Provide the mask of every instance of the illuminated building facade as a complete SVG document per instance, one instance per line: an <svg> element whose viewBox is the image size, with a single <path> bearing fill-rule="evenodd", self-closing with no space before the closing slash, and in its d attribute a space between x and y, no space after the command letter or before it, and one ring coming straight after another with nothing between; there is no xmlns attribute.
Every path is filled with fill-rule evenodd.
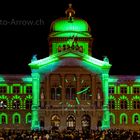
<svg viewBox="0 0 140 140"><path fill-rule="evenodd" d="M101 124L102 129L113 127L124 128L139 129L140 121L140 115L139 111L140 107L140 76L112 76L108 74L111 66L107 57L105 57L102 61L92 57L92 44L94 39L92 37L89 25L85 20L75 17L75 12L69 4L69 7L66 11L66 17L57 19L51 24L49 38L48 36L49 46L49 56L40 60L34 55L29 65L31 69L31 76L21 75L0 75L0 128L15 128L38 129L43 128L48 129L53 128L62 130L63 129L77 129L81 130L96 129L97 125Z"/></svg>

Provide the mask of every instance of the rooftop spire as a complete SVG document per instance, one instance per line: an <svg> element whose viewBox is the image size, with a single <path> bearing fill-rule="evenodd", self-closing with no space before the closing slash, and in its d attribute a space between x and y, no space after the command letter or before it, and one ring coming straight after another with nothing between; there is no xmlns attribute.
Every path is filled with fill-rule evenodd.
<svg viewBox="0 0 140 140"><path fill-rule="evenodd" d="M73 10L72 5L70 2L69 7L65 12L66 14L69 18L73 17L74 13L75 15L75 10Z"/></svg>

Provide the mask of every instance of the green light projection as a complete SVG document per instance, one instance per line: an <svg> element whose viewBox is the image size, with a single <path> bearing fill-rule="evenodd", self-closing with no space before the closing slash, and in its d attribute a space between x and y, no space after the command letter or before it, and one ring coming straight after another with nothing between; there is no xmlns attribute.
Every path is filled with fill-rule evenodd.
<svg viewBox="0 0 140 140"><path fill-rule="evenodd" d="M1 95L0 98L0 100L6 100L7 102L7 109L9 109L9 100L7 96L3 95Z"/></svg>
<svg viewBox="0 0 140 140"><path fill-rule="evenodd" d="M58 31L63 32L72 31L87 32L89 31L89 27L87 22L86 21L82 19L74 18L72 22L70 22L70 20L66 18L62 18L62 19L55 20L52 24L51 26L51 30L55 32L55 31L60 32Z"/></svg>
<svg viewBox="0 0 140 140"><path fill-rule="evenodd" d="M126 113L121 113L120 116L120 124L123 124L123 120L125 124L128 124L128 117Z"/></svg>
<svg viewBox="0 0 140 140"><path fill-rule="evenodd" d="M103 73L101 77L102 83L103 92L104 96L103 111L102 125L102 129L110 128L110 114L108 106L109 99L108 90L108 81L109 77L108 73Z"/></svg>
<svg viewBox="0 0 140 140"><path fill-rule="evenodd" d="M122 109L120 107L120 100L126 100L127 102L127 109L129 109L129 100L127 96L123 95L119 97L118 102L118 109Z"/></svg>
<svg viewBox="0 0 140 140"><path fill-rule="evenodd" d="M3 76L0 76L0 82L5 82L5 80Z"/></svg>
<svg viewBox="0 0 140 140"><path fill-rule="evenodd" d="M131 93L129 91L129 86L126 84L120 84L120 86L118 86L118 94L121 94L121 90L120 92L121 87L126 87L127 89L127 94Z"/></svg>
<svg viewBox="0 0 140 140"><path fill-rule="evenodd" d="M22 80L23 82L28 83L32 83L32 77L26 76L27 77L23 77Z"/></svg>
<svg viewBox="0 0 140 140"><path fill-rule="evenodd" d="M91 38L92 37L90 33L86 32L70 31L68 32L54 32L49 35L51 37L60 37L61 38L66 37L70 38L70 37L74 36L82 38Z"/></svg>
<svg viewBox="0 0 140 140"><path fill-rule="evenodd" d="M19 100L20 102L20 109L23 109L22 102L22 98L18 95L16 95L12 97L11 100L10 104L10 108L11 110L13 108L13 104L14 100Z"/></svg>
<svg viewBox="0 0 140 140"><path fill-rule="evenodd" d="M63 105L61 104L68 106L65 108L66 112L68 109L72 109L73 107L73 112L76 113L77 109L77 105L78 105L82 104L80 102L80 98L79 100L78 95L77 97L76 95L75 100L74 102L66 101L66 103L64 102L59 102L60 105ZM92 94L87 92L88 91L90 87L89 86L84 89L78 92L76 92L77 95L81 94L88 94L88 96L92 96ZM86 101L87 105L90 105L90 103ZM85 110L82 106L81 110L84 111ZM66 79L65 79L66 81L68 80Z"/></svg>
<svg viewBox="0 0 140 140"><path fill-rule="evenodd" d="M90 48L89 44L92 38L91 34L90 33L90 29L86 21L82 20L83 19L73 18L72 16L72 20L68 19L69 18L64 18L56 20L51 24L51 32L49 36L49 41L52 46L50 46L52 51L50 56L46 58L40 60L36 60L30 63L29 65L32 70L33 95L32 116L32 129L39 128L38 110L39 102L39 90L40 86L39 75L45 74L49 74L55 70L60 66L64 66L66 64L72 65L73 63L77 64L77 66L83 67L90 72L102 75L101 77L103 85L103 93L105 98L104 101L103 108L103 112L102 129L108 128L110 127L109 118L110 115L108 107L108 81L109 77L108 76L109 70L111 66L108 61L103 60L103 61L96 59L90 56L89 53L91 48ZM68 50L61 52L58 53L58 48L61 44L61 47L65 44L71 43L69 39L74 36L79 38L78 43L81 47L82 45L83 49L82 51ZM80 101L77 95L77 98L76 96L73 104L73 102L71 103L66 101L66 103L60 102L60 104L66 104L67 106L66 111L67 109L80 104ZM67 62L69 56L69 58L74 58L73 61L75 62ZM78 92L76 95L82 94L82 92ZM89 105L91 104L87 102L88 106ZM76 112L76 109L74 109L74 112ZM34 78L34 77L38 77L39 78ZM82 110L84 110L83 107ZM93 95L88 95L91 96Z"/></svg>
<svg viewBox="0 0 140 140"><path fill-rule="evenodd" d="M7 91L6 93L10 93L9 89L10 89L8 84L0 84L0 87L6 87Z"/></svg>
<svg viewBox="0 0 140 140"><path fill-rule="evenodd" d="M26 115L25 120L26 120L26 124L30 123L29 122L28 117L32 115L29 111Z"/></svg>
<svg viewBox="0 0 140 140"><path fill-rule="evenodd" d="M0 115L0 124L2 124L2 117L4 116L6 120L6 124L8 124L8 115L6 113L2 112Z"/></svg>
<svg viewBox="0 0 140 140"><path fill-rule="evenodd" d="M138 117L137 120L138 125L139 123L140 125L140 114L138 113L134 113L132 116L132 124L133 124L137 123L135 122L135 117Z"/></svg>
<svg viewBox="0 0 140 140"><path fill-rule="evenodd" d="M13 124L16 124L17 122L15 122L16 120L16 116L18 118L18 123L19 125L21 122L21 115L17 112L15 112L12 116L12 120Z"/></svg>
<svg viewBox="0 0 140 140"><path fill-rule="evenodd" d="M67 41L59 42L60 43L53 42L52 45L52 54L56 54L62 52L80 52L81 51L83 53L88 55L89 51L88 53L88 42L84 41L80 41L78 42L78 46L75 45L73 47L72 44L68 39ZM65 51L64 48L63 49L64 46L62 45L65 45ZM79 49L76 48L78 47Z"/></svg>
<svg viewBox="0 0 140 140"><path fill-rule="evenodd" d="M32 96L30 95L29 95L25 97L24 102L23 109L26 109L26 101L28 100L32 100Z"/></svg>
<svg viewBox="0 0 140 140"><path fill-rule="evenodd" d="M13 92L14 90L13 91L14 87L19 87L20 88L20 92L19 90L20 94L22 94L22 86L19 84L15 84L11 85L11 93L15 93Z"/></svg>
<svg viewBox="0 0 140 140"><path fill-rule="evenodd" d="M136 85L132 85L130 88L130 93L133 94L133 88L140 88L140 84L134 84Z"/></svg>
<svg viewBox="0 0 140 140"><path fill-rule="evenodd" d="M116 98L112 95L110 95L109 98L109 100L113 100L115 103L115 110L117 110L117 102Z"/></svg>
<svg viewBox="0 0 140 140"><path fill-rule="evenodd" d="M109 83L109 88L114 88L114 94L118 93L117 92L117 88L116 85L110 84Z"/></svg>
<svg viewBox="0 0 140 140"><path fill-rule="evenodd" d="M116 117L114 113L110 112L110 117L111 119L110 122L111 120L114 125L115 123L116 118L115 120Z"/></svg>
<svg viewBox="0 0 140 140"><path fill-rule="evenodd" d="M134 109L133 106L133 102L136 101L140 101L140 96L138 95L136 95L132 97L130 103L130 109L133 110Z"/></svg>
<svg viewBox="0 0 140 140"><path fill-rule="evenodd" d="M40 125L38 112L40 103L39 102L40 87L40 77L39 73L32 73L32 81L33 79L32 88L32 117L31 128L32 130L36 129L40 129Z"/></svg>
<svg viewBox="0 0 140 140"><path fill-rule="evenodd" d="M27 87L32 87L32 84L26 84L25 86L24 84L23 91L25 95L27 92Z"/></svg>

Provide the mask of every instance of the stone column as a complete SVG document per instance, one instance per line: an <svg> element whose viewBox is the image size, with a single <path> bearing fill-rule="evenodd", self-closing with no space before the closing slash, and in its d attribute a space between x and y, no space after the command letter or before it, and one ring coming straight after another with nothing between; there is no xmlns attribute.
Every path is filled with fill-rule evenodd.
<svg viewBox="0 0 140 140"><path fill-rule="evenodd" d="M46 104L47 108L50 102L50 82L49 75L47 75L46 78Z"/></svg>
<svg viewBox="0 0 140 140"><path fill-rule="evenodd" d="M32 130L36 129L40 129L39 115L38 114L39 108L39 104L40 100L39 102L40 96L39 98L40 90L40 74L38 73L32 73L32 119L31 128Z"/></svg>
<svg viewBox="0 0 140 140"><path fill-rule="evenodd" d="M65 100L65 75L63 74L61 74L62 84L61 82L62 93L61 98L62 104Z"/></svg>
<svg viewBox="0 0 140 140"><path fill-rule="evenodd" d="M96 88L96 76L95 75L91 75L91 91L92 97L91 97L93 108L95 104L94 105L94 101L96 98L96 93L97 95Z"/></svg>
<svg viewBox="0 0 140 140"><path fill-rule="evenodd" d="M108 89L108 78L109 78L108 74L105 73L105 75L103 72L102 77L102 85L104 97L103 112L102 125L102 129L110 128L110 115L108 105L109 100Z"/></svg>

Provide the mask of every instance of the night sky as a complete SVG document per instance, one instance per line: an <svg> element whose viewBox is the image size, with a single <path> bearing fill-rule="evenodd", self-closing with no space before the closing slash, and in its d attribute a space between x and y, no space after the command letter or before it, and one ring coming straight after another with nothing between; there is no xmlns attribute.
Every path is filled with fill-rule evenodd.
<svg viewBox="0 0 140 140"><path fill-rule="evenodd" d="M92 32L91 32L94 39L93 48L93 57L103 60L103 56L108 56L109 60L112 65L110 72L111 75L140 75L140 53L139 49L140 45L140 9L138 3L130 2L124 2L114 1L109 2L103 1L98 2L93 0L60 0L52 1L46 0L46 2L28 2L4 3L0 3L0 74L30 74L30 69L28 65L31 59L33 54L37 54L38 59L44 58L48 56L48 41L47 39L49 32L51 22L60 17L65 17L65 11L68 7L68 4L71 3L76 12L75 16L80 17L86 20L89 24L91 28ZM11 26L8 22L17 21L28 21L30 20L34 22L37 20L43 21L40 25L14 25L14 22Z"/></svg>

